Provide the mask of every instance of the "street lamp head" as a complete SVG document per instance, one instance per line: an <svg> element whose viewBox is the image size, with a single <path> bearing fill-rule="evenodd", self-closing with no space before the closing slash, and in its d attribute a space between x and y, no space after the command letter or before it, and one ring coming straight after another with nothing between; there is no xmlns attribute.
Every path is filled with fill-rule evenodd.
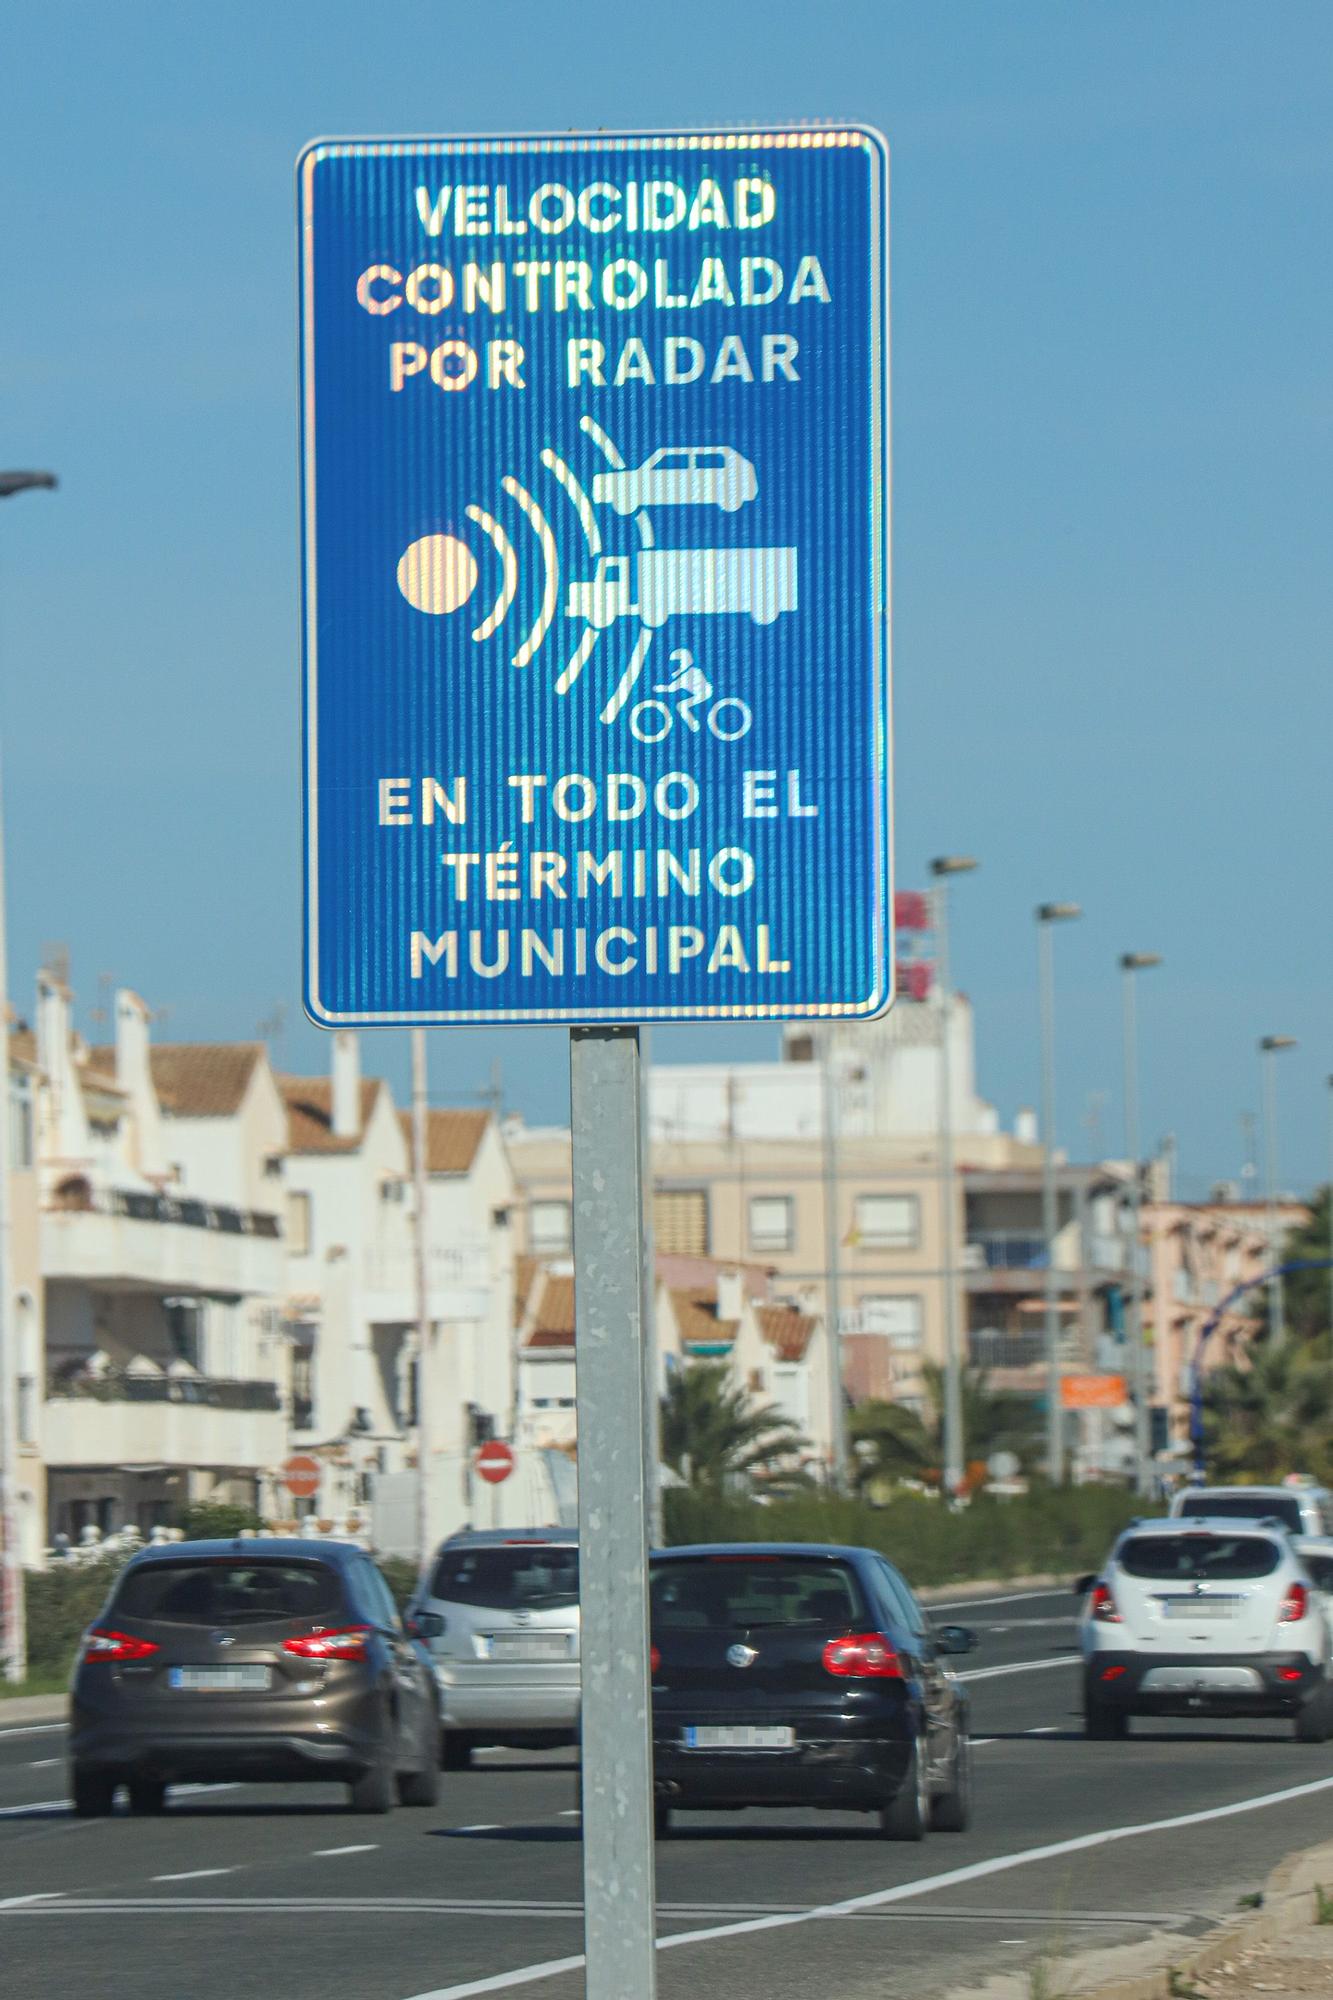
<svg viewBox="0 0 1333 2000"><path fill-rule="evenodd" d="M1119 962L1121 969L1127 972L1153 968L1162 964L1161 955L1154 953L1126 953L1121 955Z"/></svg>
<svg viewBox="0 0 1333 2000"><path fill-rule="evenodd" d="M1077 919L1082 915L1081 905L1071 902L1049 902L1037 906L1036 917L1039 923L1047 923Z"/></svg>
<svg viewBox="0 0 1333 2000"><path fill-rule="evenodd" d="M38 489L54 490L58 484L57 475L48 471L13 471L0 472L0 498L8 498L24 491Z"/></svg>
<svg viewBox="0 0 1333 2000"><path fill-rule="evenodd" d="M978 862L973 858L965 856L942 856L934 859L929 863L931 875L938 877L944 877L972 872L979 866Z"/></svg>
<svg viewBox="0 0 1333 2000"><path fill-rule="evenodd" d="M1281 1035L1263 1037L1258 1045L1262 1052L1269 1053L1295 1048L1298 1044L1295 1037Z"/></svg>

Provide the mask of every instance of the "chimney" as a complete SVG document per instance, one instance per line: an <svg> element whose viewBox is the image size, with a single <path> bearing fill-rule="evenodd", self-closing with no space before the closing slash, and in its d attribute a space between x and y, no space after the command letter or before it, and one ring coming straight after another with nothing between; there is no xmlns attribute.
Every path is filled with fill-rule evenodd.
<svg viewBox="0 0 1333 2000"><path fill-rule="evenodd" d="M149 1009L135 993L122 989L115 997L115 1070L117 1084L126 1091L133 1120L131 1164L148 1177L160 1175L165 1169L165 1148L161 1125L161 1114L151 1073Z"/></svg>
<svg viewBox="0 0 1333 2000"><path fill-rule="evenodd" d="M359 1139L361 1132L360 1075L359 1042L356 1032L344 1030L336 1032L333 1043L332 1068L332 1128L334 1136L343 1139Z"/></svg>
<svg viewBox="0 0 1333 2000"><path fill-rule="evenodd" d="M717 1311L719 1320L732 1322L739 1321L743 1314L744 1292L743 1276L740 1270L719 1270L717 1277Z"/></svg>
<svg viewBox="0 0 1333 2000"><path fill-rule="evenodd" d="M1037 1118L1035 1112L1029 1108L1024 1107L1017 1112L1014 1121L1014 1136L1021 1143L1033 1145L1039 1143L1039 1131Z"/></svg>

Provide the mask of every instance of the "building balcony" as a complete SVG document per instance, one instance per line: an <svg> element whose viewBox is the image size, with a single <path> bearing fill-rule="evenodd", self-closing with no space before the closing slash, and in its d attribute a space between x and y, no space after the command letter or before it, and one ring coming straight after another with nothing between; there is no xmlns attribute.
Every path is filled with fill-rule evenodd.
<svg viewBox="0 0 1333 2000"><path fill-rule="evenodd" d="M282 1292L285 1280L285 1256L279 1221L274 1215L138 1191L87 1191L77 1199L58 1201L43 1208L40 1220L42 1273L48 1279L80 1282L106 1289L144 1289L168 1292L265 1296Z"/></svg>
<svg viewBox="0 0 1333 2000"><path fill-rule="evenodd" d="M431 1319L440 1322L480 1322L489 1316L492 1301L491 1266L486 1250L467 1248L432 1248L428 1254L427 1282ZM411 1248L367 1252L361 1268L362 1303L367 1319L380 1324L406 1324L415 1322L417 1315L415 1263Z"/></svg>
<svg viewBox="0 0 1333 2000"><path fill-rule="evenodd" d="M287 1449L287 1427L277 1387L272 1381L106 1375L50 1384L43 1414L43 1447L47 1468L96 1467L248 1468L259 1471L280 1465Z"/></svg>

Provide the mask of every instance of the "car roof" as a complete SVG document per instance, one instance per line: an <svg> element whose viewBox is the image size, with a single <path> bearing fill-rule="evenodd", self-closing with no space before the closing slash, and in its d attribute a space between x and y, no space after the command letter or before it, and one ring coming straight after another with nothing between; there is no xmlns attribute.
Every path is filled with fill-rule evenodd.
<svg viewBox="0 0 1333 2000"><path fill-rule="evenodd" d="M1236 1516L1226 1515L1213 1516L1199 1515L1190 1517L1188 1529L1182 1530L1180 1518L1162 1518L1132 1522L1121 1531L1119 1541L1135 1536L1160 1534L1178 1536L1183 1532L1193 1535L1210 1532L1231 1537L1239 1533L1267 1532L1285 1540L1290 1540L1290 1532L1285 1522L1270 1516L1243 1517L1239 1522Z"/></svg>
<svg viewBox="0 0 1333 2000"><path fill-rule="evenodd" d="M557 1527L545 1526L530 1528L481 1530L465 1529L457 1532L438 1545L435 1552L436 1559L447 1550L471 1546L520 1546L540 1543L563 1546L577 1546L578 1537L576 1530Z"/></svg>
<svg viewBox="0 0 1333 2000"><path fill-rule="evenodd" d="M1229 1485L1207 1484L1192 1485L1181 1489L1173 1498L1205 1497L1209 1495L1291 1499L1324 1495L1327 1489L1311 1482L1297 1486L1233 1484Z"/></svg>
<svg viewBox="0 0 1333 2000"><path fill-rule="evenodd" d="M159 1562L186 1559L206 1560L242 1556L258 1559L297 1559L327 1563L341 1567L363 1552L358 1544L350 1541L329 1541L298 1537L255 1537L195 1540L153 1545L138 1552L126 1568Z"/></svg>
<svg viewBox="0 0 1333 2000"><path fill-rule="evenodd" d="M654 1563L682 1559L720 1556L797 1558L859 1562L874 1559L877 1552L859 1546L811 1543L757 1542L742 1541L681 1545L651 1551L651 1559Z"/></svg>

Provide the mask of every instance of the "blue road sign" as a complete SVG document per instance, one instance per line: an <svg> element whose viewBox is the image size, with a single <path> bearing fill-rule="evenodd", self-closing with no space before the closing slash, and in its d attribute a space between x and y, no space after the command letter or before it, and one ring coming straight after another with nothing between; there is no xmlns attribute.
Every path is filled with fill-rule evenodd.
<svg viewBox="0 0 1333 2000"><path fill-rule="evenodd" d="M316 143L300 161L307 1008L321 1024L875 1015L892 1000L890 813L886 146L872 130L833 127L788 131Z"/></svg>

